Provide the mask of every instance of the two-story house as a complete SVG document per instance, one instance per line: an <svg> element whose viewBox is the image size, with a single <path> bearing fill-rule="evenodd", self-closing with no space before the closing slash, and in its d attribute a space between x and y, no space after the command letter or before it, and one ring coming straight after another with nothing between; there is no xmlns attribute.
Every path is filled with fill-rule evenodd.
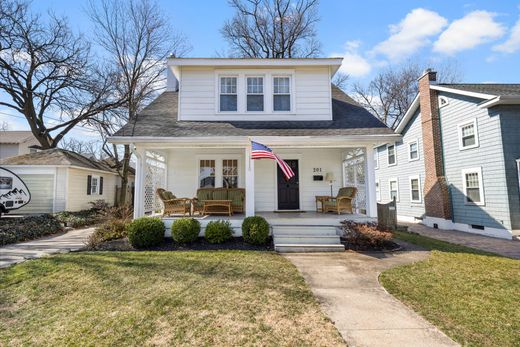
<svg viewBox="0 0 520 347"><path fill-rule="evenodd" d="M407 221L419 221L428 226L443 229L452 229L509 239L520 233L520 84L436 84L436 73L429 70L419 79L419 93L396 130L402 139L377 147L374 152L376 168L377 200L385 202L396 198L399 219Z"/></svg>
<svg viewBox="0 0 520 347"><path fill-rule="evenodd" d="M31 153L36 151L35 147L39 146L39 143L33 135L31 131L0 131L0 159Z"/></svg>
<svg viewBox="0 0 520 347"><path fill-rule="evenodd" d="M168 89L143 110L135 120L127 124L109 140L113 143L131 145L137 158L135 200L135 218L160 209L154 190L158 187L164 187L178 197L194 197L200 187L245 187L245 217L261 213L316 211L316 196L331 194L335 195L341 186L354 185L359 189L355 204L356 211L369 216L376 216L376 208L373 161L373 147L401 138L342 91L331 84L331 80L341 65L342 58L274 59L172 58L168 60ZM273 160L251 160L251 140L268 146L291 166L296 175L289 181L285 180ZM317 213L304 215L318 217Z"/></svg>

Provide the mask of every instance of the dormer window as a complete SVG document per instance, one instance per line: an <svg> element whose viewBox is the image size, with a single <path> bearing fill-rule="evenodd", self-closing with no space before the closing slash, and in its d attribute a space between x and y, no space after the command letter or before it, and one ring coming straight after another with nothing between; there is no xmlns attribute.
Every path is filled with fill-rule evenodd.
<svg viewBox="0 0 520 347"><path fill-rule="evenodd" d="M247 77L247 112L260 112L264 111L264 81L263 77Z"/></svg>
<svg viewBox="0 0 520 347"><path fill-rule="evenodd" d="M220 77L220 108L219 108L221 112L236 112L238 104L237 99L237 77Z"/></svg>
<svg viewBox="0 0 520 347"><path fill-rule="evenodd" d="M273 77L273 110L276 112L287 112L291 111L291 88L290 77Z"/></svg>

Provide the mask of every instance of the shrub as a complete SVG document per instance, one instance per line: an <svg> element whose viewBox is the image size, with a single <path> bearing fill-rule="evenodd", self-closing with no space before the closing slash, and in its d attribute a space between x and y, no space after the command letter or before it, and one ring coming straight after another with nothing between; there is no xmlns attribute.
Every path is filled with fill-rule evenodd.
<svg viewBox="0 0 520 347"><path fill-rule="evenodd" d="M131 221L133 217L133 207L128 204L119 206L107 207L99 211L100 217L108 221L115 219L127 222Z"/></svg>
<svg viewBox="0 0 520 347"><path fill-rule="evenodd" d="M34 239L49 235L54 234L62 230L61 224L56 218L51 215L43 215L39 216L32 216L20 218L2 218L0 225L0 246L3 245Z"/></svg>
<svg viewBox="0 0 520 347"><path fill-rule="evenodd" d="M128 238L131 245L136 248L144 248L156 246L162 242L164 238L164 224L160 218L141 217L141 218L136 219L129 224L127 228Z"/></svg>
<svg viewBox="0 0 520 347"><path fill-rule="evenodd" d="M352 221L342 221L342 227L346 241L351 245L358 248L373 249L379 249L384 247L392 239L393 235L391 232L387 231L378 230L377 223L359 223Z"/></svg>
<svg viewBox="0 0 520 347"><path fill-rule="evenodd" d="M104 242L116 239L119 239L127 236L127 228L129 223L126 221L117 219L113 219L106 222L96 229L89 237L87 242L88 246L92 248Z"/></svg>
<svg viewBox="0 0 520 347"><path fill-rule="evenodd" d="M77 228L95 224L99 223L101 220L101 216L99 215L97 210L90 209L88 210L83 210L74 212L64 211L56 213L55 216L58 221L62 223L66 226Z"/></svg>
<svg viewBox="0 0 520 347"><path fill-rule="evenodd" d="M267 221L263 217L259 216L253 216L245 218L242 224L242 231L243 237L246 242L251 244L262 245L267 243L269 239L269 225Z"/></svg>
<svg viewBox="0 0 520 347"><path fill-rule="evenodd" d="M198 237L200 232L200 222L192 218L181 218L174 221L171 228L172 232L172 238L177 242L182 243L186 243L195 241Z"/></svg>
<svg viewBox="0 0 520 347"><path fill-rule="evenodd" d="M217 221L212 221L207 224L205 231L205 239L210 243L216 244L217 243L222 243L232 238L233 231L231 225L230 221L224 221L221 220Z"/></svg>
<svg viewBox="0 0 520 347"><path fill-rule="evenodd" d="M110 206L106 201L102 199L99 199L92 202L90 202L88 203L92 206L91 209L94 210L99 211L108 209Z"/></svg>

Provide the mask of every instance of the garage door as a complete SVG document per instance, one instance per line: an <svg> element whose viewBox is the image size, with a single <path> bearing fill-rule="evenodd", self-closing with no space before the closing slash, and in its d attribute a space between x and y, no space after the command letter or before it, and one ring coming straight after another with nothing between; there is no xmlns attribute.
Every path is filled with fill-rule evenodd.
<svg viewBox="0 0 520 347"><path fill-rule="evenodd" d="M10 212L13 214L48 213L53 213L54 181L54 175L50 174L20 174L19 176L24 182L29 189L31 194L31 201L25 206L17 210Z"/></svg>

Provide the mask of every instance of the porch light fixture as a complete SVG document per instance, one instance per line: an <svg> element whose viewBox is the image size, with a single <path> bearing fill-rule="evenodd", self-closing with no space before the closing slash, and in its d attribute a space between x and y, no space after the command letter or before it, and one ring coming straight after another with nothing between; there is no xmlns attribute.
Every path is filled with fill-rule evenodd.
<svg viewBox="0 0 520 347"><path fill-rule="evenodd" d="M335 180L334 174L332 172L328 172L327 174L326 172L325 180L328 181L329 181L330 189L331 190L330 195L332 198L333 194L333 183Z"/></svg>

